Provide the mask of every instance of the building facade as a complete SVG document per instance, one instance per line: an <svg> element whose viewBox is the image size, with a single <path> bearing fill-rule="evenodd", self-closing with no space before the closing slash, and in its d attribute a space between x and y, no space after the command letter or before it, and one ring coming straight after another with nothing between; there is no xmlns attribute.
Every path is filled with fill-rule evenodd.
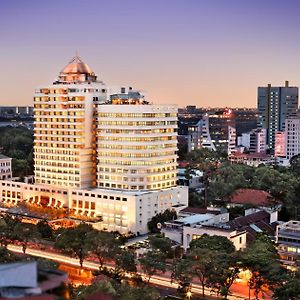
<svg viewBox="0 0 300 300"><path fill-rule="evenodd" d="M285 155L288 160L289 160L294 156L299 154L300 152L300 116L294 116L296 117L291 117L286 119L285 130Z"/></svg>
<svg viewBox="0 0 300 300"><path fill-rule="evenodd" d="M276 231L276 242L278 246L278 252L281 259L285 264L290 265L296 265L299 259L300 255L300 222L292 220L277 226Z"/></svg>
<svg viewBox="0 0 300 300"><path fill-rule="evenodd" d="M36 89L34 97L35 118L34 135L35 185L2 181L1 188L2 201L9 205L14 205L21 201L48 207L68 208L71 213L78 217L83 216L99 220L95 226L99 229L126 232L147 233L147 222L156 214L175 207L188 205L187 187L176 187L177 145L177 108L169 105L150 105L139 92L135 92L129 87L111 87L98 80L96 75L79 57L75 57L60 73L57 80L51 85Z"/></svg>
<svg viewBox="0 0 300 300"><path fill-rule="evenodd" d="M225 109L209 114L205 114L199 122L195 125L189 127L188 150L189 151L202 148L206 148L212 151L217 151L224 152L228 154L235 152L236 144L236 138L235 117L233 113L230 109Z"/></svg>
<svg viewBox="0 0 300 300"><path fill-rule="evenodd" d="M275 144L275 131L283 131L285 128L285 119L296 114L298 107L298 87L290 87L287 80L284 87L273 87L269 83L267 87L258 87L258 128L265 128L267 132L267 142L269 149L274 150Z"/></svg>
<svg viewBox="0 0 300 300"><path fill-rule="evenodd" d="M275 142L274 155L276 158L279 157L285 157L286 153L286 140L285 131L276 131L275 134Z"/></svg>
<svg viewBox="0 0 300 300"><path fill-rule="evenodd" d="M0 180L8 180L12 179L12 158L10 158L4 155L0 154Z"/></svg>

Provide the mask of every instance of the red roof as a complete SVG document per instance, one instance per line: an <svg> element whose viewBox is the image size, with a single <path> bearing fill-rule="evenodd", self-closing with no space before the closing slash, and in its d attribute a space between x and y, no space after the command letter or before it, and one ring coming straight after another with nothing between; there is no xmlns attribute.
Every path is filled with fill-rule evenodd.
<svg viewBox="0 0 300 300"><path fill-rule="evenodd" d="M266 191L253 189L238 189L231 196L230 195L228 199L231 203L247 205L248 204L256 206L274 206L274 204L278 204L278 201Z"/></svg>

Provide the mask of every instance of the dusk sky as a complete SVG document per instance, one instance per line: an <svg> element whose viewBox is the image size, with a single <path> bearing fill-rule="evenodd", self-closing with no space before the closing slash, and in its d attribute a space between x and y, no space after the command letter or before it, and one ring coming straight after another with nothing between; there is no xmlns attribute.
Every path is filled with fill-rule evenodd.
<svg viewBox="0 0 300 300"><path fill-rule="evenodd" d="M47 85L55 80L59 72L77 52L81 57L105 83L114 85L118 84L129 85L145 92L149 101L156 103L171 103L180 105L215 106L256 107L256 99L257 87L271 83L275 85L283 85L285 80L289 80L291 85L300 86L300 0L293 0L218 0L85 0L0 0L0 81L1 88L0 105L32 105L32 95L36 86Z"/></svg>

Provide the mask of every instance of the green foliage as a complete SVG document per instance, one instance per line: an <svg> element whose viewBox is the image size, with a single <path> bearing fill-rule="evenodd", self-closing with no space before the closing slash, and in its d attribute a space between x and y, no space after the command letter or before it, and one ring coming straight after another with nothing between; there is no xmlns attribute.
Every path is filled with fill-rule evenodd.
<svg viewBox="0 0 300 300"><path fill-rule="evenodd" d="M133 273L133 274L137 272L137 268L135 260L135 257L133 252L126 250L127 251L123 250L116 256L116 269L121 271L122 278L123 277L125 277L125 274L128 273Z"/></svg>
<svg viewBox="0 0 300 300"><path fill-rule="evenodd" d="M251 276L248 283L250 288L254 289L254 293L256 297L256 299L266 286L270 288L275 287L278 283L282 281L284 274L283 269L282 269L278 260L278 255L275 247L273 243L267 236L263 235L259 235L253 243L243 252L242 259L242 264L245 269L249 269L251 272Z"/></svg>
<svg viewBox="0 0 300 300"><path fill-rule="evenodd" d="M18 261L19 259L14 253L10 251L3 247L0 247L0 263L12 263Z"/></svg>
<svg viewBox="0 0 300 300"><path fill-rule="evenodd" d="M148 277L148 282L149 282L152 276L158 273L164 273L166 270L166 266L165 257L166 256L161 253L160 252L151 250L146 253L143 257L139 259L140 264L143 271Z"/></svg>
<svg viewBox="0 0 300 300"><path fill-rule="evenodd" d="M13 239L20 241L22 246L23 252L25 254L27 247L29 242L39 237L39 235L36 227L34 224L26 223L21 223L21 222L15 225L13 232Z"/></svg>
<svg viewBox="0 0 300 300"><path fill-rule="evenodd" d="M174 252L172 248L172 244L170 239L161 234L157 234L155 235L149 236L148 240L150 245L153 250L158 251L164 255L169 258L173 258L174 254Z"/></svg>
<svg viewBox="0 0 300 300"><path fill-rule="evenodd" d="M162 213L160 213L154 216L148 223L148 228L150 232L154 233L159 231L157 227L158 222L159 223L163 224L165 222L175 219L177 219L177 215L175 211L167 210Z"/></svg>
<svg viewBox="0 0 300 300"><path fill-rule="evenodd" d="M274 292L274 299L279 300L295 300L300 299L300 273L298 269L296 272L292 272L288 273L284 281L279 282Z"/></svg>
<svg viewBox="0 0 300 300"><path fill-rule="evenodd" d="M64 251L69 254L74 254L79 260L81 268L89 250L89 245L87 235L93 230L92 226L85 224L81 224L75 227L63 229L59 235L57 236L57 240L55 244L55 247Z"/></svg>
<svg viewBox="0 0 300 300"><path fill-rule="evenodd" d="M125 282L121 284L115 281L111 280L110 281L104 280L106 281L95 281L92 285L86 286L82 286L84 285L78 287L70 286L71 293L70 298L73 300L84 300L89 296L95 294L95 295L100 292L104 294L109 295L117 299L124 300L138 300L142 299L147 300L156 300L160 298L160 295L156 289L145 285L139 286L139 288L132 287Z"/></svg>
<svg viewBox="0 0 300 300"><path fill-rule="evenodd" d="M118 235L108 232L99 231L95 230L93 230L88 233L86 237L88 248L92 254L93 254L98 258L100 265L100 269L102 269L104 262L107 260L113 259L118 252L120 252L121 241L118 237Z"/></svg>
<svg viewBox="0 0 300 300"><path fill-rule="evenodd" d="M189 199L188 197L189 203L189 207L201 207L205 208L206 207L204 199L202 195L195 191L191 189L189 189Z"/></svg>
<svg viewBox="0 0 300 300"><path fill-rule="evenodd" d="M12 127L9 126L5 127L0 127L0 148L2 149L2 153L7 156L13 158L12 163L13 172L14 176L24 176L30 174L32 174L33 170L33 133L25 127Z"/></svg>
<svg viewBox="0 0 300 300"><path fill-rule="evenodd" d="M44 221L39 221L36 226L37 226L37 229L42 238L49 239L51 239L53 236L53 232L52 228L46 220L42 220Z"/></svg>
<svg viewBox="0 0 300 300"><path fill-rule="evenodd" d="M232 242L225 237L221 236L210 236L206 234L203 235L197 239L192 240L190 244L190 249L208 249L212 251L219 251L227 253L231 253L235 252L235 248Z"/></svg>

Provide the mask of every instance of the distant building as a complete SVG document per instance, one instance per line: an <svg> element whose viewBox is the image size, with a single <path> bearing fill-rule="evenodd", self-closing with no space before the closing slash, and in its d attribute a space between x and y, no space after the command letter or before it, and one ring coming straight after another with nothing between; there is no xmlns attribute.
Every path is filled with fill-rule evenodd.
<svg viewBox="0 0 300 300"><path fill-rule="evenodd" d="M235 151L236 141L236 134L235 121L233 112L229 108L224 110L215 112L211 114L205 114L200 121L196 124L190 125L188 128L188 152L196 149L206 148L216 152L216 150L230 154Z"/></svg>
<svg viewBox="0 0 300 300"><path fill-rule="evenodd" d="M285 143L286 143L285 139L286 139L285 135L285 131L276 131L275 134L275 140L274 155L276 158L281 157L285 157L286 153L286 148Z"/></svg>
<svg viewBox="0 0 300 300"><path fill-rule="evenodd" d="M273 155L271 155L263 153L252 153L248 154L244 153L236 152L229 156L229 161L232 163L238 163L247 165L257 167L262 164L268 166L268 165L272 165L275 163L275 159Z"/></svg>
<svg viewBox="0 0 300 300"><path fill-rule="evenodd" d="M289 160L294 156L299 154L300 152L300 116L296 116L294 117L290 117L286 119L285 128L285 155L288 160Z"/></svg>
<svg viewBox="0 0 300 300"><path fill-rule="evenodd" d="M12 177L12 167L11 162L12 164L12 158L10 158L4 155L0 154L0 180L10 180Z"/></svg>
<svg viewBox="0 0 300 300"><path fill-rule="evenodd" d="M187 168L179 167L178 170L177 178L178 180L178 184L183 186L187 186L192 189L196 189L202 187L203 185L203 172L195 169L189 170L188 175L187 172Z"/></svg>
<svg viewBox="0 0 300 300"><path fill-rule="evenodd" d="M285 264L290 265L296 265L297 261L299 261L300 255L300 221L294 221L292 220L285 223L278 225L276 229L276 242L278 245L278 252L280 256L281 260L283 260Z"/></svg>
<svg viewBox="0 0 300 300"><path fill-rule="evenodd" d="M275 144L275 131L283 131L285 128L285 119L296 114L298 107L298 87L290 87L287 80L284 87L273 87L269 83L267 87L258 87L258 112L259 116L258 121L258 128L265 128L267 132L267 142L269 149L274 150Z"/></svg>
<svg viewBox="0 0 300 300"><path fill-rule="evenodd" d="M250 145L249 149L250 153L265 153L266 151L266 130L264 129L255 129L250 132Z"/></svg>

